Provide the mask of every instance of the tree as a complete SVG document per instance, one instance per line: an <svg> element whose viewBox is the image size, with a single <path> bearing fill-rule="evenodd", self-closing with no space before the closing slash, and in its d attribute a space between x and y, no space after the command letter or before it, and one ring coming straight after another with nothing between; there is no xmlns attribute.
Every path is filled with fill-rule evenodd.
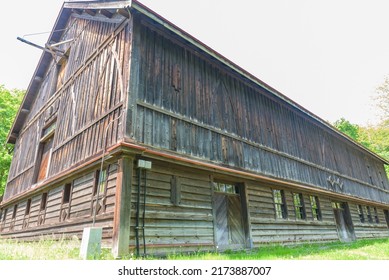
<svg viewBox="0 0 389 280"><path fill-rule="evenodd" d="M376 105L382 112L382 121L381 125L389 126L389 76L387 76L381 85L377 87L376 92L377 95L375 97Z"/></svg>
<svg viewBox="0 0 389 280"><path fill-rule="evenodd" d="M8 177L8 173L11 162L13 150L13 145L6 144L6 140L16 114L21 102L24 95L25 91L15 89L11 90L6 89L3 85L0 85L0 196L3 195L6 183Z"/></svg>
<svg viewBox="0 0 389 280"><path fill-rule="evenodd" d="M370 150L384 158L389 160L389 127L382 124L386 122L384 122L376 126L361 127L355 124L350 123L347 119L341 118L333 124L337 129L350 137L357 142L361 144ZM386 171L389 178L389 166L385 166Z"/></svg>
<svg viewBox="0 0 389 280"><path fill-rule="evenodd" d="M342 119L337 120L333 125L340 131L352 138L354 140L358 141L359 139L359 126L355 124L351 124L349 121L344 118L340 118Z"/></svg>

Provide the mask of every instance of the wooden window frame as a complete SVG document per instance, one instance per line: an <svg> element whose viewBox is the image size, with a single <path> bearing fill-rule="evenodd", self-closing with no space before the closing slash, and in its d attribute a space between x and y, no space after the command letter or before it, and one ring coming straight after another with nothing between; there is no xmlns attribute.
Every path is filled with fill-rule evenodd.
<svg viewBox="0 0 389 280"><path fill-rule="evenodd" d="M361 223L365 223L366 219L365 221L364 211L362 205L357 205L357 209L359 217Z"/></svg>
<svg viewBox="0 0 389 280"><path fill-rule="evenodd" d="M2 219L0 223L0 232L3 231L6 221L8 212L8 208L6 208L3 210L3 214Z"/></svg>
<svg viewBox="0 0 389 280"><path fill-rule="evenodd" d="M376 207L373 207L373 211L374 219L375 223L379 224L380 222L377 209Z"/></svg>
<svg viewBox="0 0 389 280"><path fill-rule="evenodd" d="M54 79L52 89L50 93L52 95L58 91L66 82L66 72L68 67L68 63L70 51L71 48L68 48L63 56L59 60L56 65L56 70Z"/></svg>
<svg viewBox="0 0 389 280"><path fill-rule="evenodd" d="M64 204L69 203L71 199L72 185L71 183L68 183L64 185L62 197L62 203Z"/></svg>
<svg viewBox="0 0 389 280"><path fill-rule="evenodd" d="M62 195L62 200L61 205L59 218L60 222L70 219L70 211L72 195L73 188L73 184L71 183L67 183L63 186Z"/></svg>
<svg viewBox="0 0 389 280"><path fill-rule="evenodd" d="M106 209L106 199L108 187L109 175L111 165L108 165L107 168L103 169L102 172L103 174L100 179L100 173L101 173L100 169L96 170L95 173L94 183L92 191L91 204L91 215L93 215L95 206L97 199L97 191L99 188L99 193L98 198L100 206L100 207L97 208L97 212L96 215L100 214L105 213Z"/></svg>
<svg viewBox="0 0 389 280"><path fill-rule="evenodd" d="M364 206L365 213L367 218L368 223L373 223L373 220L371 212L370 206Z"/></svg>
<svg viewBox="0 0 389 280"><path fill-rule="evenodd" d="M8 213L8 208L5 208L3 212L3 217L2 222L5 222L6 221L7 211Z"/></svg>
<svg viewBox="0 0 389 280"><path fill-rule="evenodd" d="M213 183L213 190L214 192L223 193L229 195L240 195L239 190L239 186L238 188L237 184L221 182L216 181L214 182Z"/></svg>
<svg viewBox="0 0 389 280"><path fill-rule="evenodd" d="M384 209L383 211L386 223L388 228L389 228L389 209Z"/></svg>
<svg viewBox="0 0 389 280"><path fill-rule="evenodd" d="M56 128L56 117L43 128L36 159L36 163L34 172L33 183L36 183L44 180L47 178L51 163L52 152L55 132ZM45 167L45 174L41 174L43 166L42 165L42 161L44 160L44 156L46 147L51 140L51 147L45 152L49 153L46 156L47 165Z"/></svg>
<svg viewBox="0 0 389 280"><path fill-rule="evenodd" d="M43 193L42 193L40 206L38 216L37 225L39 226L44 224L45 222L45 216L47 207L48 199L48 194L49 193L45 192Z"/></svg>
<svg viewBox="0 0 389 280"><path fill-rule="evenodd" d="M23 220L22 228L28 228L29 224L29 221L31 209L32 199L30 198L31 199L27 199L26 203L26 207Z"/></svg>
<svg viewBox="0 0 389 280"><path fill-rule="evenodd" d="M318 196L312 195L310 195L310 202L312 214L312 219L315 221L322 221L322 215L320 206L320 202Z"/></svg>
<svg viewBox="0 0 389 280"><path fill-rule="evenodd" d="M278 219L286 219L288 218L288 214L286 200L284 190L277 189L273 189L272 191L273 197L273 201L275 213L275 218Z"/></svg>
<svg viewBox="0 0 389 280"><path fill-rule="evenodd" d="M13 210L11 218L9 230L11 231L14 230L15 221L17 216L18 204L16 204L13 206Z"/></svg>
<svg viewBox="0 0 389 280"><path fill-rule="evenodd" d="M295 216L296 220L305 220L306 218L306 214L304 201L303 194L301 193L292 193Z"/></svg>

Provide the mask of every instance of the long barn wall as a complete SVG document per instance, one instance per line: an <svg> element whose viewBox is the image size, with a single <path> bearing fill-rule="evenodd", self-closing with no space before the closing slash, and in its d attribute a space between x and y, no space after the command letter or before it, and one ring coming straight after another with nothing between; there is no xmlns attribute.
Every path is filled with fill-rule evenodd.
<svg viewBox="0 0 389 280"><path fill-rule="evenodd" d="M337 241L339 237L332 206L333 198L309 192L302 192L306 217L302 220L296 217L292 193L301 192L297 190L263 182L254 181L209 171L202 171L169 163L158 161L152 161L152 169L139 171L138 167L134 169L132 181L130 244L130 251L136 251L137 237L136 228L139 228L138 237L140 254L144 253L144 241L146 246L146 254L163 254L193 251L200 251L219 250L215 238L216 227L215 206L213 201L214 193L211 182L218 181L224 181L244 186L245 190L242 199L247 208L243 208L243 212L247 212L248 222L247 240L246 248L257 248L266 243L289 243ZM361 223L356 212L356 205L348 202L357 238L383 238L389 236L389 230L385 220L382 208L377 208L379 221ZM271 191L275 189L282 189L285 194L288 216L284 219L276 218L273 193ZM310 202L310 195L318 197L321 216L319 220L314 220ZM177 191L174 187L175 182L179 182L180 189L178 202L174 200ZM140 183L139 212L137 216L138 188ZM146 200L143 199L146 191Z"/></svg>
<svg viewBox="0 0 389 280"><path fill-rule="evenodd" d="M226 69L185 45L173 36L168 36L148 22L142 20L142 25L135 30L133 61L137 63L132 69L133 93L137 93L135 102L136 110L133 132L136 141L149 145L240 169L244 169L275 177L311 185L321 188L389 204L389 185L382 162L376 159L341 137L275 97L235 74L228 73Z"/></svg>

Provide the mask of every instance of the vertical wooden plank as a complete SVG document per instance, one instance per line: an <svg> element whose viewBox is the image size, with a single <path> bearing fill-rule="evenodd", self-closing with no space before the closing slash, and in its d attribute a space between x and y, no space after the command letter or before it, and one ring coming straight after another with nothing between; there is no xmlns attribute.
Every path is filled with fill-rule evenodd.
<svg viewBox="0 0 389 280"><path fill-rule="evenodd" d="M112 252L115 257L119 257L125 255L129 253L130 230L131 212L131 188L133 173L133 163L134 159L130 157L125 156L118 160L118 170L116 182L116 197L113 226L112 248Z"/></svg>

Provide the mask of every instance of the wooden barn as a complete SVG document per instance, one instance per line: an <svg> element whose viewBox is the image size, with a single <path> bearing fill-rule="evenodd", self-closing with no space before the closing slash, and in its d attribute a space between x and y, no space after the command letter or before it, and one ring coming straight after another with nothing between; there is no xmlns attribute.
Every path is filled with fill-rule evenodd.
<svg viewBox="0 0 389 280"><path fill-rule="evenodd" d="M3 200L0 205L0 234L2 238L38 239L41 235L81 237L84 228L95 225L103 228L103 242L118 256L132 252L150 254L205 250L250 249L272 242L318 242L336 240L350 241L362 238L389 237L389 183L384 168L389 162L339 132L329 124L241 68L184 31L138 2L134 1L96 1L64 2L8 137L8 142L14 144L14 155Z"/></svg>

